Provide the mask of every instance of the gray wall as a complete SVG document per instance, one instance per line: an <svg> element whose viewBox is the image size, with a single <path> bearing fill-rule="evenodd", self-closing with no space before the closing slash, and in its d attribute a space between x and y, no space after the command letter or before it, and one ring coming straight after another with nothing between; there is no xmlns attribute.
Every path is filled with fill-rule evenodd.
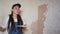
<svg viewBox="0 0 60 34"><path fill-rule="evenodd" d="M43 30L44 34L60 34L60 0L50 0L45 2L49 3L48 4L48 8L46 16L46 21L44 23L45 28L44 26L44 32Z"/></svg>

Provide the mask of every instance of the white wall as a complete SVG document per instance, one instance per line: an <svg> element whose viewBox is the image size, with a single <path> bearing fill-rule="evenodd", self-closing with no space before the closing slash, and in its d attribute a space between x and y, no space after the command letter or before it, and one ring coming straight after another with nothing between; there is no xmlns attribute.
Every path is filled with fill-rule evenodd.
<svg viewBox="0 0 60 34"><path fill-rule="evenodd" d="M28 26L29 30L25 32L27 33L26 34L28 34L28 33L31 34L32 33L30 27L30 26L32 22L33 21L37 20L38 14L37 10L38 11L37 7L38 3L39 2L32 0L17 0L19 1L15 0L0 0L0 4L1 2L0 6L1 4L0 8L1 6L0 11L0 16L1 14L0 19L1 17L0 22L1 22L0 26L2 24L5 17L6 16L9 14L10 14L12 5L16 3L20 3L22 5L21 10L23 11L22 16L22 17L25 21L29 27ZM4 34L7 34L7 32L4 32ZM1 19L2 19L2 20L1 21Z"/></svg>
<svg viewBox="0 0 60 34"><path fill-rule="evenodd" d="M30 26L32 22L33 21L37 20L38 14L38 6L45 3L46 4L48 4L48 7L47 14L45 14L46 16L47 17L45 22L44 23L44 27L45 25L43 33L46 34L60 34L60 15L59 17L60 13L60 1L59 3L60 0L17 0L19 1L15 0L0 0L0 27L2 23L5 16L6 16L10 13L11 9L11 6L16 3L20 3L22 6L21 10L23 11L22 15L28 25ZM32 32L28 32L26 33L30 33ZM30 27L29 26L29 28L30 28ZM2 34L2 33L1 32L1 34Z"/></svg>

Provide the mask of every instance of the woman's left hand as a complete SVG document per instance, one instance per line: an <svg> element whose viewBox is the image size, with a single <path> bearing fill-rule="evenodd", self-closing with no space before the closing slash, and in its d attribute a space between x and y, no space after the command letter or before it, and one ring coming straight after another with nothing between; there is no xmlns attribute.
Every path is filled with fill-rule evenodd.
<svg viewBox="0 0 60 34"><path fill-rule="evenodd" d="M27 29L27 24L25 24L22 30L22 31L26 31Z"/></svg>

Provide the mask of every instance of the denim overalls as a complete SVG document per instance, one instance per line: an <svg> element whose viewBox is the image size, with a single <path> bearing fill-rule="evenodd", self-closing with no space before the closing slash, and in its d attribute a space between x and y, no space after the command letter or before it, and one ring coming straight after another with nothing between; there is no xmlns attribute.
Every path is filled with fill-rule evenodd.
<svg viewBox="0 0 60 34"><path fill-rule="evenodd" d="M16 30L17 31L13 31L10 27L9 32L9 34L22 34L22 32L20 32L16 26L17 26L17 22L14 22Z"/></svg>

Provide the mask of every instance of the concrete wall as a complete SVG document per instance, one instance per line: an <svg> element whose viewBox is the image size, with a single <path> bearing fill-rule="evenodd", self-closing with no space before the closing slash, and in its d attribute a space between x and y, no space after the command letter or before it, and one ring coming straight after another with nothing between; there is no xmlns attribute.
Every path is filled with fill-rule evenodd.
<svg viewBox="0 0 60 34"><path fill-rule="evenodd" d="M59 3L60 0L50 0L46 2L48 3L48 9L46 13L47 13L46 16L46 21L44 23L45 28L44 29L44 34L60 34L60 15L59 17L60 13L60 1Z"/></svg>

